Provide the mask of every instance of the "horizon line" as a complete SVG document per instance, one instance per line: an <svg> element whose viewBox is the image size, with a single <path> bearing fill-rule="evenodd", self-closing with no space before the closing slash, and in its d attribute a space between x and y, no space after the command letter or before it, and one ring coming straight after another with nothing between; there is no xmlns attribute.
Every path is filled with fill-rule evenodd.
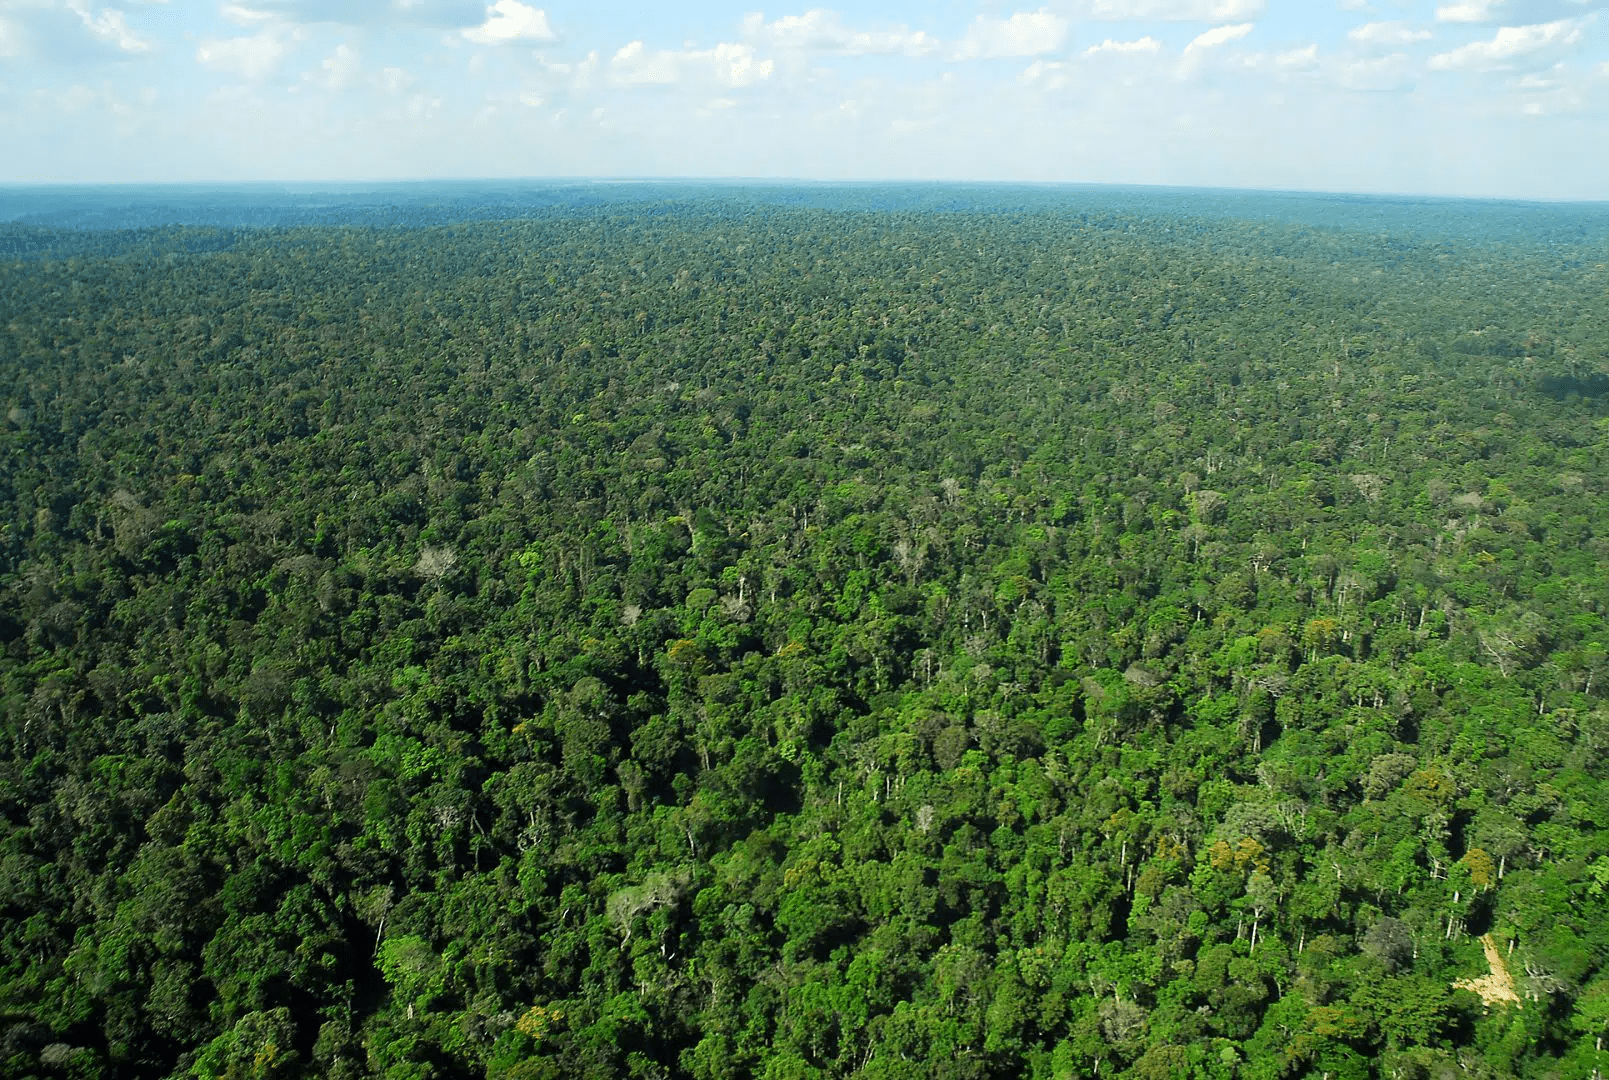
<svg viewBox="0 0 1609 1080"><path fill-rule="evenodd" d="M356 179L110 180L36 180L0 179L0 194L107 189L122 191L157 190L230 190L329 191L358 188L397 188L413 186L518 184L563 186L663 184L680 185L795 187L910 187L1136 189L1160 192L1526 204L1537 205L1609 205L1609 196L1479 195L1408 191L1184 184L1126 181L848 177L815 177L564 174L542 176L381 177Z"/></svg>

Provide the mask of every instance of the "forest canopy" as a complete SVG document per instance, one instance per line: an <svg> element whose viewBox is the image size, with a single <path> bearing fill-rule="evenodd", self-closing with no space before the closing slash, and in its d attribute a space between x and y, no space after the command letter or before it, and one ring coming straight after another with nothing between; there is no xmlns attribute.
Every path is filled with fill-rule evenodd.
<svg viewBox="0 0 1609 1080"><path fill-rule="evenodd" d="M1052 193L992 210L656 193L454 220L306 225L0 226L0 1073L16 1077L556 1078L1587 1077L1609 1065L1609 624L1609 247L1602 228L1525 230L1396 232L1175 205L1142 214Z"/></svg>

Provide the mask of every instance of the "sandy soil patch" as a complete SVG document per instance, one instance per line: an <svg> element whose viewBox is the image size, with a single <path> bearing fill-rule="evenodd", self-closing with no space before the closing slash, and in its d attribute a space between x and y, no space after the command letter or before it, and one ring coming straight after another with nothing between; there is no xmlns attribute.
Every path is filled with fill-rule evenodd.
<svg viewBox="0 0 1609 1080"><path fill-rule="evenodd" d="M1503 958L1488 932L1480 938L1491 974L1479 977L1455 980L1452 984L1453 988L1469 990L1480 996L1488 1009L1495 1004L1512 1004L1517 1008L1523 1007Z"/></svg>

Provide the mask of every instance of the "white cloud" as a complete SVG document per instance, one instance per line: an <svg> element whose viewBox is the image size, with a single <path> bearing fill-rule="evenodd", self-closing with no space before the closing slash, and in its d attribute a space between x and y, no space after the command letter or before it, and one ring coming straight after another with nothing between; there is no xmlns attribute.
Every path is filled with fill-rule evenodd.
<svg viewBox="0 0 1609 1080"><path fill-rule="evenodd" d="M609 73L612 81L619 85L629 86L678 83L689 74L706 74L721 84L731 87L742 87L770 77L773 69L772 60L757 60L751 46L739 43L721 43L709 50L647 50L639 39L622 47L610 61Z"/></svg>
<svg viewBox="0 0 1609 1080"><path fill-rule="evenodd" d="M1067 19L1046 9L1033 12L1017 12L1004 20L979 15L969 27L966 34L957 46L954 54L957 59L984 59L1041 55L1059 49L1065 39L1069 23Z"/></svg>
<svg viewBox="0 0 1609 1080"><path fill-rule="evenodd" d="M621 48L611 60L611 74L616 81L629 85L656 84L668 84L678 82L681 77L681 64L685 54L666 50L651 52L646 50L642 41L638 40L629 43Z"/></svg>
<svg viewBox="0 0 1609 1080"><path fill-rule="evenodd" d="M572 84L575 89L582 90L588 89L593 85L594 79L601 65L599 54L596 50L591 50L584 59L575 64L572 79ZM560 113L566 111L561 109Z"/></svg>
<svg viewBox="0 0 1609 1080"><path fill-rule="evenodd" d="M92 35L105 42L115 45L124 52L136 53L150 50L150 44L136 36L128 26L122 12L112 9L105 9L98 15L91 12L85 0L67 0L66 7L80 18L84 26Z"/></svg>
<svg viewBox="0 0 1609 1080"><path fill-rule="evenodd" d="M257 35L227 39L204 39L197 48L196 58L199 63L208 68L247 79L260 79L271 73L290 50L277 32L268 31Z"/></svg>
<svg viewBox="0 0 1609 1080"><path fill-rule="evenodd" d="M1454 23L1498 23L1519 24L1544 21L1564 15L1567 11L1600 6L1593 0L1442 0L1435 8L1435 21Z"/></svg>
<svg viewBox="0 0 1609 1080"><path fill-rule="evenodd" d="M1571 78L1561 63L1545 74L1535 73L1527 75L1514 81L1513 86L1525 94L1522 112L1528 115L1550 115L1578 111L1584 106L1585 100L1582 94L1583 85Z"/></svg>
<svg viewBox="0 0 1609 1080"><path fill-rule="evenodd" d="M1399 52L1387 56L1354 61L1341 65L1336 71L1337 82L1344 88L1349 90L1370 92L1382 92L1406 90L1413 86L1414 66L1408 54Z"/></svg>
<svg viewBox="0 0 1609 1080"><path fill-rule="evenodd" d="M138 54L150 52L154 45L131 28L123 11L109 7L102 7L90 0L0 0L0 60L10 59L40 61L53 68L105 61L109 54ZM0 111L22 106L0 106Z"/></svg>
<svg viewBox="0 0 1609 1080"><path fill-rule="evenodd" d="M248 8L242 5L234 4L225 4L220 11L224 18L239 25L247 26L274 21L280 17L274 12Z"/></svg>
<svg viewBox="0 0 1609 1080"><path fill-rule="evenodd" d="M403 92L412 87L415 81L412 75L402 67L386 67L382 71L377 81L382 90L388 93L394 94Z"/></svg>
<svg viewBox="0 0 1609 1080"><path fill-rule="evenodd" d="M1085 49L1082 55L1088 57L1104 54L1112 54L1123 55L1156 53L1161 47L1161 42L1149 36L1131 41L1116 41L1110 38L1097 45L1092 45Z"/></svg>
<svg viewBox="0 0 1609 1080"><path fill-rule="evenodd" d="M845 26L836 12L818 8L801 15L784 16L767 24L762 14L751 14L744 19L743 36L747 41L786 51L819 51L848 55L891 54L924 55L937 50L940 41L923 31L911 31L903 26L879 31L857 31Z"/></svg>
<svg viewBox="0 0 1609 1080"><path fill-rule="evenodd" d="M1037 85L1050 90L1060 90L1069 84L1068 70L1069 64L1056 61L1035 61L1019 74L1018 82L1025 85Z"/></svg>
<svg viewBox="0 0 1609 1080"><path fill-rule="evenodd" d="M1313 71L1321 66L1319 47L1316 43L1271 55L1264 53L1253 53L1242 58L1242 64L1249 69L1268 71L1284 76L1301 72ZM1188 57L1185 62L1185 71L1189 66Z"/></svg>
<svg viewBox="0 0 1609 1080"><path fill-rule="evenodd" d="M81 83L71 86L57 93L36 89L33 96L38 104L48 103L63 112L69 114L80 114L106 103L107 94L96 91Z"/></svg>
<svg viewBox="0 0 1609 1080"><path fill-rule="evenodd" d="M1264 0L1092 0L1089 11L1091 18L1112 21L1136 20L1187 21L1205 21L1210 22L1251 19L1260 15L1266 6Z"/></svg>
<svg viewBox="0 0 1609 1080"><path fill-rule="evenodd" d="M1516 27L1500 27L1491 40L1473 42L1431 58L1428 65L1434 70L1490 70L1511 66L1514 61L1540 53L1549 54L1578 42L1583 34L1579 20L1563 19L1548 23Z"/></svg>
<svg viewBox="0 0 1609 1080"><path fill-rule="evenodd" d="M354 80L361 64L360 55L344 43L338 45L333 53L322 61L322 66L326 73L323 83L328 88L337 90L347 88Z"/></svg>
<svg viewBox="0 0 1609 1080"><path fill-rule="evenodd" d="M8 58L22 55L25 50L23 34L21 27L9 20L0 17L0 58Z"/></svg>
<svg viewBox="0 0 1609 1080"><path fill-rule="evenodd" d="M707 62L713 67L717 80L728 86L737 87L748 85L758 80L769 78L774 64L769 60L757 61L751 49L746 45L731 43L721 43L707 53ZM705 57L701 55L699 59L704 62Z"/></svg>
<svg viewBox="0 0 1609 1080"><path fill-rule="evenodd" d="M544 9L534 8L515 0L498 0L486 8L486 20L479 26L462 30L463 37L477 44L491 45L521 40L554 41L557 36L552 29Z"/></svg>
<svg viewBox="0 0 1609 1080"><path fill-rule="evenodd" d="M1197 36L1186 46L1185 53L1189 54L1216 47L1243 38L1253 30L1255 24L1249 22L1215 27Z"/></svg>
<svg viewBox="0 0 1609 1080"><path fill-rule="evenodd" d="M1354 28L1348 32L1347 37L1354 42L1371 47L1394 48L1430 39L1433 35L1428 31L1410 29L1403 21L1390 21L1388 22L1370 22Z"/></svg>
<svg viewBox="0 0 1609 1080"><path fill-rule="evenodd" d="M1484 22L1496 17L1497 9L1502 6L1504 0L1459 0L1457 2L1440 6L1435 10L1435 19L1440 22Z"/></svg>
<svg viewBox="0 0 1609 1080"><path fill-rule="evenodd" d="M1318 47L1315 43L1304 47L1287 51L1275 56L1274 61L1276 67L1286 70L1308 70L1318 66Z"/></svg>

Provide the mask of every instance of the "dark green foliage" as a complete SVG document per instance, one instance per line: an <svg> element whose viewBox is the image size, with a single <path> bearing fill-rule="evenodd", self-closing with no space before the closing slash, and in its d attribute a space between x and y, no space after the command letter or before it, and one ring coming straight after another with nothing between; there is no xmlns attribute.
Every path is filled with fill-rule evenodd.
<svg viewBox="0 0 1609 1080"><path fill-rule="evenodd" d="M1586 1076L1609 1063L1609 791L1609 404L1603 399L1605 252L1594 246L1470 249L1233 220L758 209L744 218L704 205L611 207L433 229L168 231L0 271L0 1073L18 1077L991 1077ZM1456 982L1488 975L1484 937L1506 967L1517 1002L1484 1003Z"/></svg>

